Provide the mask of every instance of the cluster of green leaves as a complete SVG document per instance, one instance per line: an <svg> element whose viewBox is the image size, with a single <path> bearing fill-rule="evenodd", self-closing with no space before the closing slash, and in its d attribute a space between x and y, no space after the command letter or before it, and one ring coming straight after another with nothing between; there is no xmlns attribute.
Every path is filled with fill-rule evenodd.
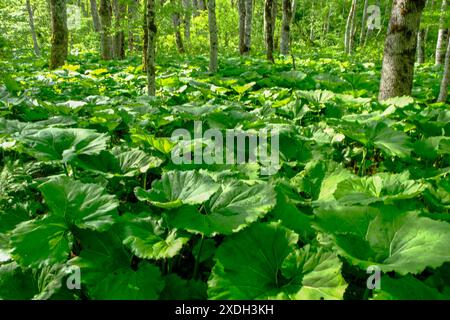
<svg viewBox="0 0 450 320"><path fill-rule="evenodd" d="M449 169L450 137L450 113L447 105L431 103L428 99L439 85L437 80L416 93L415 97L400 97L380 103L375 100L379 70L372 64L343 62L337 59L297 58L297 69L292 71L288 60L272 65L258 59L229 58L222 61L219 74L212 76L205 71L204 57L192 58L183 65L173 60L161 61L157 79L159 89L157 99L144 96L146 78L136 60L102 63L87 55L77 63L52 72L42 71L39 64L21 62L11 67L11 74L0 88L0 299L208 299L446 299L450 298L449 261L450 226L449 221L450 193ZM182 128L194 131L193 121L201 121L204 128L249 130L272 129L280 133L280 170L273 176L261 175L262 164L173 164L170 151L180 146L170 138L173 131ZM383 273L381 290L366 291L366 267L378 265ZM82 290L70 290L65 283L75 266L81 270ZM428 71L419 69L418 79Z"/></svg>

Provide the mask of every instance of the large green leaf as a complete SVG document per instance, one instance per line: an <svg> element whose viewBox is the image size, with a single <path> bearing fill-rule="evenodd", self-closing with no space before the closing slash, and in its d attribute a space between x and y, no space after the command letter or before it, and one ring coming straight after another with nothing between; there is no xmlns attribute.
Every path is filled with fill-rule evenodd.
<svg viewBox="0 0 450 320"><path fill-rule="evenodd" d="M447 247L450 240L450 223L442 222L419 216L414 212L402 212L394 206L383 206L379 209L368 207L349 207L338 207L322 208L317 210L315 224L318 229L331 237L335 246L341 255L345 257L353 263L364 269L372 265L378 265L383 272L395 271L401 274L414 273L420 273L427 267L435 268L450 260L450 252Z"/></svg>
<svg viewBox="0 0 450 320"><path fill-rule="evenodd" d="M295 233L277 224L257 224L240 233L233 235L220 246L216 256L216 263L208 283L208 295L210 299L341 299L347 285L340 274L341 263L335 254L319 249L313 249L308 246L300 250L296 248L298 237Z"/></svg>
<svg viewBox="0 0 450 320"><path fill-rule="evenodd" d="M57 216L65 220L69 227L73 225L83 229L85 228L102 231L106 230L112 225L117 214L117 209L118 203L114 196L106 194L105 190L101 186L94 184L86 184L64 176L59 176L51 179L38 187L42 193L52 216Z"/></svg>
<svg viewBox="0 0 450 320"><path fill-rule="evenodd" d="M194 207L182 207L175 211L168 213L170 224L177 228L188 231L201 233L209 236L216 233L223 234L230 234L238 231L260 218L272 209L276 203L275 192L273 188L270 184L263 183L250 185L240 181L232 181L222 185L217 193L213 195L208 203L204 206L204 212L201 212Z"/></svg>
<svg viewBox="0 0 450 320"><path fill-rule="evenodd" d="M351 204L369 204L378 201L386 201L408 199L416 197L422 194L426 187L424 183L417 181L409 180L409 174L407 171L401 174L396 174L382 173L367 177L360 178L356 177L344 180L339 183L334 194L335 199L342 203Z"/></svg>
<svg viewBox="0 0 450 320"><path fill-rule="evenodd" d="M142 201L149 201L152 205L163 208L174 208L179 207L185 204L191 205L204 203L219 189L220 185L213 181L213 179L206 175L193 171L170 171L163 174L162 179L153 183L151 190L146 191L139 187L135 191L137 198Z"/></svg>
<svg viewBox="0 0 450 320"><path fill-rule="evenodd" d="M11 240L10 244L12 249L12 255L19 264L25 267L42 267L46 265L63 262L68 260L73 240L65 222L62 217L47 217L46 218L27 221L20 224L11 232Z"/></svg>
<svg viewBox="0 0 450 320"><path fill-rule="evenodd" d="M95 285L91 291L91 298L99 300L155 300L159 298L159 295L164 286L164 281L160 274L159 270L156 266L146 263L142 263L137 271L135 271L130 268L119 269L101 279L99 283Z"/></svg>
<svg viewBox="0 0 450 320"><path fill-rule="evenodd" d="M33 156L42 161L52 161L59 160L65 162L73 161L78 155L90 155L97 154L106 149L108 139L106 135L97 133L93 130L83 129L73 129L47 128L37 131L33 130L24 133L21 140L30 148L26 150Z"/></svg>
<svg viewBox="0 0 450 320"><path fill-rule="evenodd" d="M182 247L190 239L187 237L179 237L174 229L167 232L161 228L158 221L151 217L129 217L132 215L127 215L124 222L124 238L123 243L137 256L144 259L155 259L155 260L171 258L178 254Z"/></svg>

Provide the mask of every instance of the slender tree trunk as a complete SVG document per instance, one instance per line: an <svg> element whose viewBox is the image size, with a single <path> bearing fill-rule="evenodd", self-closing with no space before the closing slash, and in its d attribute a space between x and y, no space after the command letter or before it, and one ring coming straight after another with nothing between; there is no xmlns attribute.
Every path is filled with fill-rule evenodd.
<svg viewBox="0 0 450 320"><path fill-rule="evenodd" d="M273 63L274 61L273 51L274 49L274 35L273 16L272 18L273 12L274 0L265 0L264 13L264 17L265 37L267 56L267 60Z"/></svg>
<svg viewBox="0 0 450 320"><path fill-rule="evenodd" d="M208 0L208 21L210 37L210 53L209 72L213 73L217 72L218 68L218 34L217 30L216 11L216 0Z"/></svg>
<svg viewBox="0 0 450 320"><path fill-rule="evenodd" d="M282 26L281 35L280 50L281 54L286 55L289 53L290 39L290 30L293 12L293 2L290 0L282 0L282 7L283 11L282 16Z"/></svg>
<svg viewBox="0 0 450 320"><path fill-rule="evenodd" d="M126 4L121 0L113 0L113 7L115 22L115 29L116 31L114 35L113 46L113 58L121 60L125 58L125 33L123 29L123 22L126 11Z"/></svg>
<svg viewBox="0 0 450 320"><path fill-rule="evenodd" d="M328 8L326 17L323 30L324 35L327 35L329 33L330 23L331 16L332 12L331 7L331 3Z"/></svg>
<svg viewBox="0 0 450 320"><path fill-rule="evenodd" d="M52 30L50 66L50 69L54 69L64 65L68 55L68 36L67 17L67 13L66 0L51 0L51 10Z"/></svg>
<svg viewBox="0 0 450 320"><path fill-rule="evenodd" d="M349 52L347 53L351 54L353 53L355 37L356 29L356 16L357 4L357 0L354 0L352 6L353 8L351 20L350 34L349 43Z"/></svg>
<svg viewBox="0 0 450 320"><path fill-rule="evenodd" d="M148 54L147 56L148 48L148 41L149 37L148 30L148 0L144 0L143 21L142 20L143 32L144 36L143 37L143 53L142 57L143 71L147 72L148 58Z"/></svg>
<svg viewBox="0 0 450 320"><path fill-rule="evenodd" d="M29 21L30 29L32 37L34 48L34 49L36 56L40 56L41 52L38 44L37 37L35 29L34 18L33 11L30 2L30 0L26 0L26 6L28 13L29 17Z"/></svg>
<svg viewBox="0 0 450 320"><path fill-rule="evenodd" d="M245 35L246 29L245 31L246 23L246 0L238 0L238 4L239 22L239 50L242 56L245 52Z"/></svg>
<svg viewBox="0 0 450 320"><path fill-rule="evenodd" d="M445 19L448 9L448 3L450 3L446 0L442 0L441 12L440 17L438 37L437 41L435 59L435 64L437 65L441 65L444 63L445 55L448 39L448 30L445 25Z"/></svg>
<svg viewBox="0 0 450 320"><path fill-rule="evenodd" d="M135 43L138 42L137 37L134 33L134 28L136 24L138 9L139 4L139 0L132 0L129 2L128 9L128 21L129 19L128 28L129 28L128 33L128 47L131 53L135 48Z"/></svg>
<svg viewBox="0 0 450 320"><path fill-rule="evenodd" d="M253 14L253 0L245 0L245 13L246 11L245 18L245 25L244 46L244 54L248 54L250 52L251 48L251 36L252 32Z"/></svg>
<svg viewBox="0 0 450 320"><path fill-rule="evenodd" d="M366 23L367 19L368 0L365 0L364 3L363 13L362 18L361 30L360 39L360 43L359 41L360 46L364 44L365 42L365 40L367 29Z"/></svg>
<svg viewBox="0 0 450 320"><path fill-rule="evenodd" d="M353 28L354 20L356 9L356 0L352 0L351 6L347 20L346 25L344 43L345 41L345 51L347 54L351 54L353 41L352 39L353 35Z"/></svg>
<svg viewBox="0 0 450 320"><path fill-rule="evenodd" d="M420 29L417 35L417 63L419 64L423 64L425 61L425 36L426 30L424 29Z"/></svg>
<svg viewBox="0 0 450 320"><path fill-rule="evenodd" d="M182 37L180 28L181 22L179 10L179 4L177 0L172 0L172 4L177 8L174 8L175 12L172 15L172 21L175 31L175 39L177 47L179 53L184 53L185 51Z"/></svg>
<svg viewBox="0 0 450 320"><path fill-rule="evenodd" d="M99 11L101 23L101 55L102 59L107 60L111 60L113 57L113 40L111 35L112 17L112 8L110 0L100 0L100 6Z"/></svg>
<svg viewBox="0 0 450 320"><path fill-rule="evenodd" d="M379 96L379 100L384 100L389 98L398 96L411 95L413 83L414 65L417 41L417 34L420 27L421 14L425 5L425 0L394 0L385 44Z"/></svg>
<svg viewBox="0 0 450 320"><path fill-rule="evenodd" d="M101 27L98 9L97 6L97 0L90 0L91 12L93 23L94 31L97 32L101 32Z"/></svg>
<svg viewBox="0 0 450 320"><path fill-rule="evenodd" d="M440 92L438 100L438 102L445 102L447 101L448 91L450 80L450 41L448 41L446 52L445 61L445 63L443 75L440 88ZM450 32L450 29L447 31Z"/></svg>
<svg viewBox="0 0 450 320"><path fill-rule="evenodd" d="M186 43L189 45L191 41L191 31L190 33L191 25L191 21L192 9L191 0L183 0L183 5L185 13L184 14L184 35Z"/></svg>
<svg viewBox="0 0 450 320"><path fill-rule="evenodd" d="M310 42L313 42L315 38L314 30L315 16L315 1L317 0L312 0L311 5L310 23L310 30L309 38Z"/></svg>
<svg viewBox="0 0 450 320"><path fill-rule="evenodd" d="M156 36L157 32L156 21L156 15L155 0L147 0L147 28L148 38L147 61L147 68L148 90L148 95L155 96L156 92Z"/></svg>

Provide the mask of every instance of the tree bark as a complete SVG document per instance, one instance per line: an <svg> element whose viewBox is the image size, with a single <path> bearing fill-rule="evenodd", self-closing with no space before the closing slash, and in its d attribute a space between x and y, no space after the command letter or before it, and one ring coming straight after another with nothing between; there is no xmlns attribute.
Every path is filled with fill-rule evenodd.
<svg viewBox="0 0 450 320"><path fill-rule="evenodd" d="M368 0L365 0L364 3L362 19L361 28L360 39L360 43L359 41L360 46L364 44L365 42L365 40L367 28L366 24L367 18Z"/></svg>
<svg viewBox="0 0 450 320"><path fill-rule="evenodd" d="M97 0L90 0L91 12L93 23L94 31L97 32L101 32L101 27L98 9L97 6Z"/></svg>
<svg viewBox="0 0 450 320"><path fill-rule="evenodd" d="M246 13L245 26L245 30L244 41L245 45L244 50L244 54L248 54L250 52L251 48L251 36L252 32L253 14L253 0L245 0L245 9Z"/></svg>
<svg viewBox="0 0 450 320"><path fill-rule="evenodd" d="M50 69L54 69L64 65L68 55L68 36L67 17L67 13L66 0L51 0L51 11L52 29L51 50L50 65Z"/></svg>
<svg viewBox="0 0 450 320"><path fill-rule="evenodd" d="M148 60L148 53L147 55L148 49L148 42L149 38L148 25L148 0L144 0L143 21L143 35L144 33L143 42L143 53L142 57L143 71L147 72Z"/></svg>
<svg viewBox="0 0 450 320"><path fill-rule="evenodd" d="M156 92L156 36L157 32L156 21L156 15L155 0L147 0L147 21L148 37L147 62L147 68L148 90L148 96L155 96Z"/></svg>
<svg viewBox="0 0 450 320"><path fill-rule="evenodd" d="M115 29L116 31L114 35L113 46L113 55L114 59L124 60L125 56L125 33L123 29L123 19L125 15L126 11L126 4L121 0L113 0L113 7L115 22Z"/></svg>
<svg viewBox="0 0 450 320"><path fill-rule="evenodd" d="M128 46L130 51L134 51L135 47L135 43L138 42L138 37L134 33L134 28L136 23L139 4L139 0L132 0L129 2L128 9L128 15L130 23L129 22L128 41Z"/></svg>
<svg viewBox="0 0 450 320"><path fill-rule="evenodd" d="M206 9L206 7L205 0L198 0L198 10L200 10L205 11Z"/></svg>
<svg viewBox="0 0 450 320"><path fill-rule="evenodd" d="M440 16L438 36L436 47L435 61L435 65L441 65L444 63L445 55L448 39L448 30L445 25L445 18L448 8L448 3L450 3L446 0L442 0L442 3Z"/></svg>
<svg viewBox="0 0 450 320"><path fill-rule="evenodd" d="M113 57L113 40L111 35L112 17L112 8L110 0L100 0L100 6L99 11L101 23L101 55L102 59L107 60L111 60Z"/></svg>
<svg viewBox="0 0 450 320"><path fill-rule="evenodd" d="M218 35L217 31L216 10L216 0L208 0L208 20L210 39L210 53L209 72L213 73L217 72L218 68Z"/></svg>
<svg viewBox="0 0 450 320"><path fill-rule="evenodd" d="M290 29L293 13L293 4L292 0L282 0L282 7L283 11L282 18L282 26L281 35L280 50L281 54L286 55L289 53L290 45Z"/></svg>
<svg viewBox="0 0 450 320"><path fill-rule="evenodd" d="M26 0L26 6L28 13L29 17L29 21L30 29L32 37L34 48L34 49L36 56L40 56L41 52L38 44L37 37L35 29L34 19L33 10L31 6L30 0Z"/></svg>
<svg viewBox="0 0 450 320"><path fill-rule="evenodd" d="M273 51L274 49L274 33L273 16L273 12L274 0L265 0L264 13L264 19L265 37L267 56L267 60L273 63L274 61Z"/></svg>
<svg viewBox="0 0 450 320"><path fill-rule="evenodd" d="M183 5L185 13L184 14L184 34L185 40L188 45L189 46L191 39L191 35L190 31L191 27L191 23L192 9L191 0L183 0Z"/></svg>
<svg viewBox="0 0 450 320"><path fill-rule="evenodd" d="M446 52L445 61L445 63L443 75L440 88L440 93L438 98L438 102L445 102L447 101L449 82L450 84L450 41L448 41ZM450 32L450 30L447 31Z"/></svg>
<svg viewBox="0 0 450 320"><path fill-rule="evenodd" d="M246 15L246 11L245 4L246 0L238 0L238 4L239 22L239 50L242 56L245 52L245 35Z"/></svg>
<svg viewBox="0 0 450 320"><path fill-rule="evenodd" d="M179 53L184 53L185 51L182 37L180 28L181 22L179 10L179 2L176 0L172 0L172 4L174 5L174 9L175 11L172 15L172 21L175 31L175 39L177 47Z"/></svg>
<svg viewBox="0 0 450 320"><path fill-rule="evenodd" d="M352 0L351 6L347 20L346 25L344 43L345 41L345 51L348 55L352 53L353 37L354 20L356 11L356 0Z"/></svg>
<svg viewBox="0 0 450 320"><path fill-rule="evenodd" d="M425 36L426 30L424 29L420 29L417 35L417 63L419 64L423 64L425 61Z"/></svg>
<svg viewBox="0 0 450 320"><path fill-rule="evenodd" d="M417 41L417 34L420 27L421 14L425 5L425 0L394 0L385 44L379 96L379 100L384 100L389 98L398 96L411 95L413 83L414 65Z"/></svg>

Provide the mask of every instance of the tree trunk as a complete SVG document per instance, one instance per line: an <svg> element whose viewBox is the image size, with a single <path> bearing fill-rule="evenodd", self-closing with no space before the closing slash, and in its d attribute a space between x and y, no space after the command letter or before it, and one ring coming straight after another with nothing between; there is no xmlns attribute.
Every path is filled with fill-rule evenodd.
<svg viewBox="0 0 450 320"><path fill-rule="evenodd" d="M217 72L218 68L218 35L217 31L216 12L216 0L208 0L208 21L210 37L210 53L209 72L213 73Z"/></svg>
<svg viewBox="0 0 450 320"><path fill-rule="evenodd" d="M191 27L191 21L192 9L191 0L183 0L183 6L185 11L184 16L184 34L186 43L189 45L191 40L191 35L190 31Z"/></svg>
<svg viewBox="0 0 450 320"><path fill-rule="evenodd" d="M245 52L245 40L246 12L246 0L238 0L238 4L239 22L239 51L242 56Z"/></svg>
<svg viewBox="0 0 450 320"><path fill-rule="evenodd" d="M126 11L126 4L121 0L113 0L112 6L113 8L115 23L115 33L113 39L113 58L116 59L123 60L125 57L125 34L123 28L123 19L125 15Z"/></svg>
<svg viewBox="0 0 450 320"><path fill-rule="evenodd" d="M267 56L267 60L273 63L274 61L273 51L274 47L274 35L273 16L272 18L273 12L274 0L265 0L264 13L264 19L265 37Z"/></svg>
<svg viewBox="0 0 450 320"><path fill-rule="evenodd" d="M156 36L157 32L156 21L156 17L155 0L147 0L147 26L148 40L147 61L147 68L148 90L148 96L155 96L156 92Z"/></svg>
<svg viewBox="0 0 450 320"><path fill-rule="evenodd" d="M32 37L34 48L34 49L36 56L40 56L40 50L37 39L36 30L35 32L34 18L33 11L30 2L30 0L26 0L26 6L28 13L29 17L29 21L30 29Z"/></svg>
<svg viewBox="0 0 450 320"><path fill-rule="evenodd" d="M425 36L426 30L424 29L420 29L417 35L417 63L419 64L423 64L425 61Z"/></svg>
<svg viewBox="0 0 450 320"><path fill-rule="evenodd" d="M364 6L363 11L361 28L360 39L360 43L359 41L360 46L364 44L365 42L365 40L367 28L366 24L367 18L368 0L365 0L364 2Z"/></svg>
<svg viewBox="0 0 450 320"><path fill-rule="evenodd" d="M350 34L349 41L349 52L347 53L351 54L353 53L355 37L356 29L356 18L357 4L357 0L354 0L352 6L353 8L351 20Z"/></svg>
<svg viewBox="0 0 450 320"><path fill-rule="evenodd" d="M351 6L347 20L346 25L344 43L345 41L345 51L347 54L351 54L352 52L353 38L353 31L354 21L356 9L356 0L352 0Z"/></svg>
<svg viewBox="0 0 450 320"><path fill-rule="evenodd" d="M202 10L202 11L206 10L206 7L205 0L198 0L198 10Z"/></svg>
<svg viewBox="0 0 450 320"><path fill-rule="evenodd" d="M67 13L66 0L51 0L51 11L52 29L51 50L50 65L50 69L54 69L64 65L68 55L68 36L67 17Z"/></svg>
<svg viewBox="0 0 450 320"><path fill-rule="evenodd" d="M445 102L447 101L449 82L450 84L450 41L448 41L446 52L445 61L445 63L443 75L441 83L440 92L438 100L438 102ZM450 30L447 31L450 32Z"/></svg>
<svg viewBox="0 0 450 320"><path fill-rule="evenodd" d="M148 49L148 42L149 38L148 27L148 0L144 0L143 21L143 35L144 33L143 42L143 53L142 57L143 71L147 72L148 58L148 53L147 55Z"/></svg>
<svg viewBox="0 0 450 320"><path fill-rule="evenodd" d="M101 55L102 59L107 60L111 60L113 57L113 40L111 35L112 17L112 8L110 0L100 0L100 7L99 11L101 23Z"/></svg>
<svg viewBox="0 0 450 320"><path fill-rule="evenodd" d="M172 21L175 31L175 39L177 47L179 53L184 53L185 51L182 37L180 28L181 22L179 10L179 4L177 0L172 0L172 4L174 5L174 9L175 11L172 15Z"/></svg>
<svg viewBox="0 0 450 320"><path fill-rule="evenodd" d="M245 18L246 16L245 23L245 28L244 43L245 45L244 50L244 54L248 54L250 52L251 48L251 35L252 31L253 13L253 0L245 0L245 9L246 13Z"/></svg>
<svg viewBox="0 0 450 320"><path fill-rule="evenodd" d="M445 55L448 39L448 30L445 25L445 18L448 8L448 2L447 0L443 0L442 2L440 18L439 25L439 29L437 43L436 47L435 62L436 65L442 65L444 61L445 57Z"/></svg>
<svg viewBox="0 0 450 320"><path fill-rule="evenodd" d="M325 20L323 31L324 35L327 35L329 33L330 23L331 16L332 12L331 7L331 3L328 8L327 13Z"/></svg>
<svg viewBox="0 0 450 320"><path fill-rule="evenodd" d="M132 0L129 2L128 9L128 18L129 22L128 27L128 47L130 51L134 51L135 47L135 43L138 42L137 35L134 34L134 28L136 24L137 18L138 8L139 4L139 0Z"/></svg>
<svg viewBox="0 0 450 320"><path fill-rule="evenodd" d="M425 5L425 0L394 0L385 44L379 96L379 100L384 100L389 98L398 96L411 95L414 71L414 65L417 41L417 34L420 27L421 14Z"/></svg>
<svg viewBox="0 0 450 320"><path fill-rule="evenodd" d="M101 27L98 9L97 6L97 0L90 0L91 12L93 23L95 33L96 32L101 32Z"/></svg>
<svg viewBox="0 0 450 320"><path fill-rule="evenodd" d="M282 16L282 26L281 35L280 50L281 54L286 55L289 53L290 39L290 28L292 19L293 11L293 4L291 0L282 0L282 7L283 11Z"/></svg>

